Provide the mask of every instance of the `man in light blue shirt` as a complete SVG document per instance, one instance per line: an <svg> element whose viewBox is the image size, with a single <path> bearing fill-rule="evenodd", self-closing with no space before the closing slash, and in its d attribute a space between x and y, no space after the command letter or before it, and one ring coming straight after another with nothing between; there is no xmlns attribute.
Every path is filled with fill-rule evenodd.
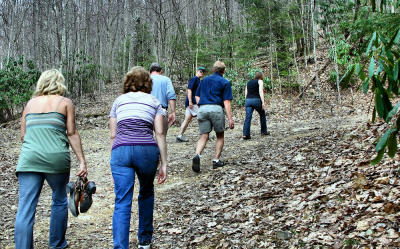
<svg viewBox="0 0 400 249"><path fill-rule="evenodd" d="M172 83L171 79L163 75L162 76L163 71L161 65L158 63L152 63L149 70L150 72L150 76L153 82L152 88L151 95L155 96L160 102L163 108L168 111L168 121L166 118L164 124L164 130L166 135L168 129L168 125L171 126L174 124L176 116L176 95Z"/></svg>

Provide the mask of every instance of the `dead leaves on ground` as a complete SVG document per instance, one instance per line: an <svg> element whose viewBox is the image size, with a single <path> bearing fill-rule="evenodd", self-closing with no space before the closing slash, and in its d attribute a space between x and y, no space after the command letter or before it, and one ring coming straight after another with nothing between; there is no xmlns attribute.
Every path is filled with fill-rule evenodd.
<svg viewBox="0 0 400 249"><path fill-rule="evenodd" d="M379 165L373 166L368 163L375 153L376 137L383 133L385 127L380 124L366 124L365 110L343 106L333 111L339 116L332 116L331 106L311 107L303 102L293 104L285 100L279 105L283 109L267 118L271 136L263 137L258 135L257 117L253 118L255 122L252 128L252 139L248 141L240 140L243 112L235 110L235 121L238 125L235 130L226 132L226 141L222 158L228 161L228 165L218 170L210 169L215 139L210 140L202 160L202 174L195 174L191 171L190 164L196 140L196 130L192 123L187 134L192 140L188 143L174 144L174 127L170 129L168 137L169 149L169 180L162 186L156 188L155 239L154 248L308 248L320 246L327 248L386 248L399 247L400 212L399 160L385 160ZM77 122L81 129L88 161L98 172L91 177L98 177L99 188L105 186L96 196L94 210L98 210L98 220L90 224L96 235L95 240L85 240L85 245L94 248L111 246L112 185L107 162L109 155L108 146L107 115L91 115L105 112L105 107L86 104L89 114L82 110ZM12 230L15 211L17 182L14 172L19 146L11 143L17 139L17 131L8 130L1 135L2 143L6 144L0 152L2 216L1 235L7 243L12 243ZM71 245L79 245L81 242L75 231L90 231L78 220L70 220L71 227L68 231ZM136 237L137 221L136 210L133 210L132 237ZM42 215L47 207L39 209ZM46 236L41 233L40 242ZM351 112L354 116L342 115Z"/></svg>
<svg viewBox="0 0 400 249"><path fill-rule="evenodd" d="M224 155L229 158L229 166L216 171L208 171L206 177L198 177L194 175L190 183L173 190L159 200L159 211L168 222L157 222L157 229L161 248L171 243L183 248L277 248L324 246L330 248L350 248L354 246L365 248L393 247L400 246L399 229L399 208L400 187L396 169L400 163L396 160L385 160L381 165L371 166L368 161L374 156L374 141L378 132L365 124L365 118L334 118L317 120L312 123L299 121L280 126L274 125L273 135L264 141L256 137L248 142L232 143L236 138L225 144ZM190 164L189 160L185 159L184 165Z"/></svg>

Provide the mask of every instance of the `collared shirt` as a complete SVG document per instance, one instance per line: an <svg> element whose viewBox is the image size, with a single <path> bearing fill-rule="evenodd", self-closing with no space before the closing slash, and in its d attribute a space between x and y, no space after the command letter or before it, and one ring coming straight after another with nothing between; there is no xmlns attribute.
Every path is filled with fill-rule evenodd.
<svg viewBox="0 0 400 249"><path fill-rule="evenodd" d="M217 72L212 75L205 77L201 82L196 92L196 96L200 97L200 101L197 105L215 104L223 106L223 101L228 100L232 100L233 98L232 92L231 85L228 80L223 77L220 73Z"/></svg>
<svg viewBox="0 0 400 249"><path fill-rule="evenodd" d="M186 87L192 91L192 103L195 104L197 103L195 98L195 94L200 83L200 78L196 76L194 76L189 80L188 87ZM189 105L188 95L187 97L186 95L185 106L186 107L190 106Z"/></svg>
<svg viewBox="0 0 400 249"><path fill-rule="evenodd" d="M153 74L149 76L151 77L153 82L151 94L159 100L162 106L162 107L167 108L168 106L168 101L171 100L176 99L176 96L172 82L168 77L161 75Z"/></svg>

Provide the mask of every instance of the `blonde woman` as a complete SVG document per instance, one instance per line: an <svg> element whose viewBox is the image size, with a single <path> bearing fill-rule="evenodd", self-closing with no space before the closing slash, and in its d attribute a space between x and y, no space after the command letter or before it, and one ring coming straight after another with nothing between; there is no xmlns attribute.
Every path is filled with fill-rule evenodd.
<svg viewBox="0 0 400 249"><path fill-rule="evenodd" d="M264 98L263 81L264 77L262 72L257 72L254 78L247 83L245 91L245 97L246 99L245 104L246 112L246 116L243 128L243 139L249 139L251 138L250 134L250 130L253 111L255 110L259 113L260 119L261 131L261 135L267 135L271 134L267 130L266 116L265 109L265 102Z"/></svg>
<svg viewBox="0 0 400 249"><path fill-rule="evenodd" d="M73 102L64 96L66 89L63 76L58 70L52 69L43 72L39 78L33 98L28 102L23 112L21 120L21 139L23 143L16 171L19 184L19 198L18 209L15 224L15 249L33 248L33 230L36 208L44 180L48 183L52 190L52 198L50 222L49 243L49 248L67 248L67 243L65 236L67 227L68 209L66 186L69 180L70 170L70 162L69 143L79 160L80 168L76 176L87 176L87 170L85 158L82 149L81 140L75 125L75 112Z"/></svg>

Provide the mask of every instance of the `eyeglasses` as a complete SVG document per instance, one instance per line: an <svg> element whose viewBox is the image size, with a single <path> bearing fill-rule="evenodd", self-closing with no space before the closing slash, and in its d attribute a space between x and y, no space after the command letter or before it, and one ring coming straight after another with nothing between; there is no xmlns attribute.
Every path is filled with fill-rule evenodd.
<svg viewBox="0 0 400 249"><path fill-rule="evenodd" d="M206 71L200 70L200 72L204 74L205 72Z"/></svg>

